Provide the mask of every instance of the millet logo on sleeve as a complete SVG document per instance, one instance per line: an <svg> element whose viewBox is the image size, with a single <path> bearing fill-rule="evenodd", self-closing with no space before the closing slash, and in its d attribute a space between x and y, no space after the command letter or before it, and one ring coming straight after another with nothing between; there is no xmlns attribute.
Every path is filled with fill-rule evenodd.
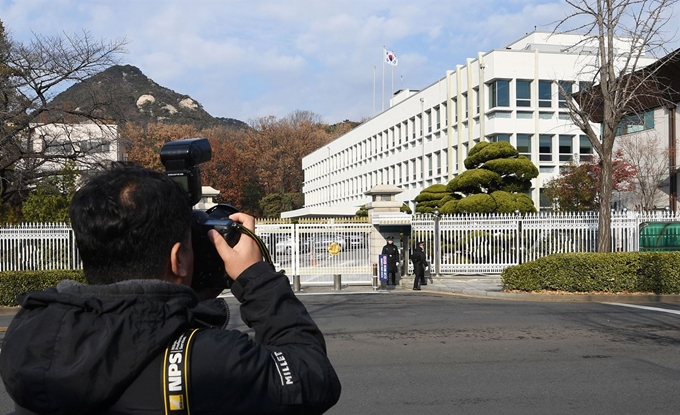
<svg viewBox="0 0 680 415"><path fill-rule="evenodd" d="M294 385L293 376L290 367L285 357L282 352L274 352L271 356L274 361L275 361L278 372L281 378L282 385Z"/></svg>

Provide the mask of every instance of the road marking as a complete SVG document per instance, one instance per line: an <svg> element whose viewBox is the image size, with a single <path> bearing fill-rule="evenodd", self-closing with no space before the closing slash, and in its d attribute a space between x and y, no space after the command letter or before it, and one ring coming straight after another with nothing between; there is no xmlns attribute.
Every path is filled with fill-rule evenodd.
<svg viewBox="0 0 680 415"><path fill-rule="evenodd" d="M646 310L653 311L663 312L673 314L680 315L680 310L672 310L661 308L636 305L627 304L619 303L601 303L604 304L618 306L634 308Z"/></svg>

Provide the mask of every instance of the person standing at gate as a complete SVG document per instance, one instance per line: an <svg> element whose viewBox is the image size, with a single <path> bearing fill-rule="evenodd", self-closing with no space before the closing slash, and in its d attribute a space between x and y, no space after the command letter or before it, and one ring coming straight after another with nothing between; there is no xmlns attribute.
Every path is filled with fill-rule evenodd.
<svg viewBox="0 0 680 415"><path fill-rule="evenodd" d="M411 260L414 266L414 272L415 276L414 281L413 290L421 290L421 284L424 283L424 276L425 268L427 265L427 261L423 249L424 245L424 241L419 241L411 256Z"/></svg>
<svg viewBox="0 0 680 415"><path fill-rule="evenodd" d="M387 244L383 247L382 251L382 255L386 255L387 259L388 285L396 286L396 275L398 271L397 265L399 258L399 250L394 244L394 239L391 235L387 239Z"/></svg>

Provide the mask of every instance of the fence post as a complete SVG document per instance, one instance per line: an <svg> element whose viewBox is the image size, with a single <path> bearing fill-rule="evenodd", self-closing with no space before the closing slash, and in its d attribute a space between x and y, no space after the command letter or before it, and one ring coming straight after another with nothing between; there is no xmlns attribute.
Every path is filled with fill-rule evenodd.
<svg viewBox="0 0 680 415"><path fill-rule="evenodd" d="M373 291L377 291L378 289L378 264L373 262L372 267L372 283Z"/></svg>
<svg viewBox="0 0 680 415"><path fill-rule="evenodd" d="M440 223L440 214L436 209L434 212L434 244L435 242L434 251L434 269L435 277L440 278L440 268L442 252L441 247Z"/></svg>

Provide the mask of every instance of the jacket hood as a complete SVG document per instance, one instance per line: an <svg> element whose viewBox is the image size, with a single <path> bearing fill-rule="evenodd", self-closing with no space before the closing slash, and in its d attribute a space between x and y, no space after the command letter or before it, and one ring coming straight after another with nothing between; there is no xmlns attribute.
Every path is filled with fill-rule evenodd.
<svg viewBox="0 0 680 415"><path fill-rule="evenodd" d="M19 298L22 308L10 324L0 356L0 372L8 392L17 404L32 411L71 414L97 411L114 403L137 376L167 345L180 332L190 327L212 326L225 327L229 318L228 308L222 299L210 300L199 303L197 295L188 287L155 280L131 280L109 285L85 285L66 280L47 290L28 294Z"/></svg>

